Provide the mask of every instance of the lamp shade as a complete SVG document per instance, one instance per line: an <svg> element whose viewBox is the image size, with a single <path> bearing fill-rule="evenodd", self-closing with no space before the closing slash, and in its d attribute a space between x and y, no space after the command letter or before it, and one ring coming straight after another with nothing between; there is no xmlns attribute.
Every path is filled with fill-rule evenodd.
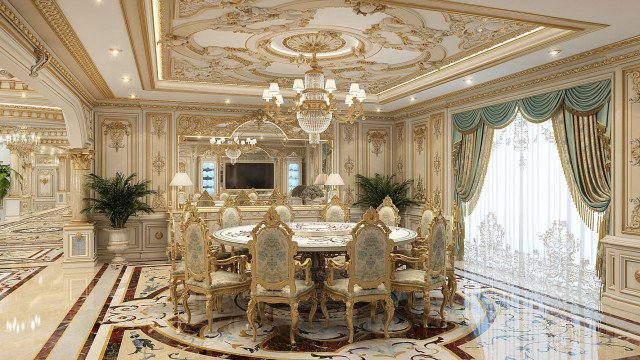
<svg viewBox="0 0 640 360"><path fill-rule="evenodd" d="M320 173L316 178L313 184L316 185L325 185L325 183L328 177L328 175L324 173Z"/></svg>
<svg viewBox="0 0 640 360"><path fill-rule="evenodd" d="M184 186L192 186L193 184L187 173L179 172L174 175L174 176L169 186L173 187Z"/></svg>
<svg viewBox="0 0 640 360"><path fill-rule="evenodd" d="M339 173L331 173L328 177L324 184L324 185L329 186L338 186L345 185L345 184Z"/></svg>

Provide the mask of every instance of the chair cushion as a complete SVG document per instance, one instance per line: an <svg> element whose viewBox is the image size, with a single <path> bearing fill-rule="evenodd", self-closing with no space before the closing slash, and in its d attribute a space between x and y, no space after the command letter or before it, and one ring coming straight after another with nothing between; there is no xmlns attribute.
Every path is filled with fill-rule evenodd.
<svg viewBox="0 0 640 360"><path fill-rule="evenodd" d="M329 285L326 281L324 286L329 289L344 295L349 296L361 296L383 294L389 293L385 287L384 284L380 284L377 288L369 289L362 289L359 285L355 285L353 293L350 294L348 291L348 286L349 278L344 278L342 279L334 279L333 285Z"/></svg>
<svg viewBox="0 0 640 360"><path fill-rule="evenodd" d="M183 260L177 260L175 263L175 271L174 269L171 273L175 275L182 274L184 274L185 265Z"/></svg>
<svg viewBox="0 0 640 360"><path fill-rule="evenodd" d="M423 286L429 286L437 284L446 280L445 276L431 277L428 282L429 283L425 282L425 271L409 268L400 270L393 273L392 283L396 283L409 284Z"/></svg>
<svg viewBox="0 0 640 360"><path fill-rule="evenodd" d="M305 285L305 280L296 279L295 281L296 289L296 293L292 295L290 291L290 287L288 285L283 288L279 290L268 290L261 286L262 285L257 285L256 293L252 293L253 296L266 296L289 297L294 297L299 295L313 287L313 283L310 285Z"/></svg>
<svg viewBox="0 0 640 360"><path fill-rule="evenodd" d="M249 284L251 280L250 277L247 277L244 282L240 282L241 274L220 270L211 272L211 284L210 289L212 289L242 284ZM197 281L193 279L187 279L186 284L200 287L204 288L204 281Z"/></svg>

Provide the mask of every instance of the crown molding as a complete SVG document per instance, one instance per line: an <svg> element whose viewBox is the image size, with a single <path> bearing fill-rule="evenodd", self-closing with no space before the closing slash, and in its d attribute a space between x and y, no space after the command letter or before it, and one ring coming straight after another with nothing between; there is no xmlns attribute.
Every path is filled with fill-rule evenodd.
<svg viewBox="0 0 640 360"><path fill-rule="evenodd" d="M17 105L0 104L0 117L5 118L35 119L40 120L59 121L64 122L64 118L62 110L45 107Z"/></svg>

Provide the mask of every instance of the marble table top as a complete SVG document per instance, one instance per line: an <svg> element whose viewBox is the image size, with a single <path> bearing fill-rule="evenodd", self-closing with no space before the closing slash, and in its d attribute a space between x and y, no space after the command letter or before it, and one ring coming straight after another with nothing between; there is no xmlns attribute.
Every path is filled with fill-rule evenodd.
<svg viewBox="0 0 640 360"><path fill-rule="evenodd" d="M315 222L294 222L286 224L294 231L293 240L298 242L298 252L346 252L346 242L351 240L351 230L355 227L356 223L337 223ZM219 230L213 233L213 237L218 241L226 245L243 248L246 248L248 243L252 238L251 232L256 225L245 225ZM418 234L414 231L409 229L398 227L389 227L391 231L390 238L397 245L407 243L415 239Z"/></svg>

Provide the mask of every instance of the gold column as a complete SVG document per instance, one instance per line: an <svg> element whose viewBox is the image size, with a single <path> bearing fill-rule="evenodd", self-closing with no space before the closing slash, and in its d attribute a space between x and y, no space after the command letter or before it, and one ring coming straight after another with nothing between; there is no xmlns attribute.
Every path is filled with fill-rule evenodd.
<svg viewBox="0 0 640 360"><path fill-rule="evenodd" d="M86 223L88 219L86 214L82 213L82 210L85 206L85 202L84 198L88 197L88 191L86 188L86 176L89 172L94 155L94 151L87 149L73 149L68 152L73 166L71 174L71 189L70 200L72 216L71 222L82 222Z"/></svg>
<svg viewBox="0 0 640 360"><path fill-rule="evenodd" d="M11 185L10 190L9 197L14 198L19 198L21 194L21 190L20 185L16 177L16 174L12 172L11 175ZM21 171L20 162L20 158L18 154L14 149L10 151L11 158L10 163L13 170L17 171Z"/></svg>
<svg viewBox="0 0 640 360"><path fill-rule="evenodd" d="M56 158L58 159L58 186L57 191L60 192L65 192L68 190L67 179L67 164L66 159L67 159L66 155L60 155Z"/></svg>
<svg viewBox="0 0 640 360"><path fill-rule="evenodd" d="M29 157L28 157L23 160L22 168L24 169L22 191L23 196L31 196L32 192L32 172L33 174L32 164Z"/></svg>

